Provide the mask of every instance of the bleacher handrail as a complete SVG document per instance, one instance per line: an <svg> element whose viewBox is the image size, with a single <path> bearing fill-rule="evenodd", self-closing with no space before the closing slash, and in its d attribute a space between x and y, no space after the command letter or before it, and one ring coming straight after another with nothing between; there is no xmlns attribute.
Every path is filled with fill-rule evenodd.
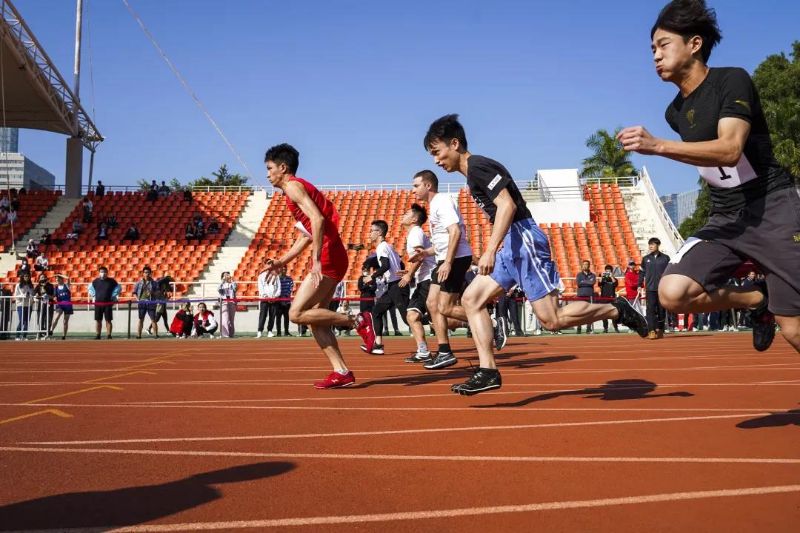
<svg viewBox="0 0 800 533"><path fill-rule="evenodd" d="M645 167L643 167L640 176L640 182L645 189L652 205L658 214L664 227L668 232L671 239L676 250L680 249L684 242L684 240L680 233L672 221L655 189L651 179Z"/></svg>

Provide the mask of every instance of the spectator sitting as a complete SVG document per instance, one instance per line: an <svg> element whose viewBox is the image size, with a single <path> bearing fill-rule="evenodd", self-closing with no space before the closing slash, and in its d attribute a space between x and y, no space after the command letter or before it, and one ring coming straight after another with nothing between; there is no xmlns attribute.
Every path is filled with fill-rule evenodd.
<svg viewBox="0 0 800 533"><path fill-rule="evenodd" d="M18 211L20 207L20 202L17 193L16 189L11 189L11 195L10 202L9 206L11 211Z"/></svg>
<svg viewBox="0 0 800 533"><path fill-rule="evenodd" d="M156 180L152 180L148 190L146 200L153 202L158 198L158 185L156 184Z"/></svg>
<svg viewBox="0 0 800 533"><path fill-rule="evenodd" d="M52 239L50 234L48 230L45 228L42 233L39 239L40 246L41 245L45 245L45 246L53 244L52 243Z"/></svg>
<svg viewBox="0 0 800 533"><path fill-rule="evenodd" d="M6 225L8 222L8 216L9 210L5 207L0 207L0 225Z"/></svg>
<svg viewBox="0 0 800 533"><path fill-rule="evenodd" d="M117 227L118 223L116 215L113 212L106 217L105 222L108 227L112 229Z"/></svg>
<svg viewBox="0 0 800 533"><path fill-rule="evenodd" d="M8 212L7 214L6 221L8 224L15 224L17 221L17 210L12 204L11 208Z"/></svg>
<svg viewBox="0 0 800 533"><path fill-rule="evenodd" d="M105 193L105 187L102 182L102 181L98 180L98 181L95 192L95 196L98 197L103 197Z"/></svg>
<svg viewBox="0 0 800 533"><path fill-rule="evenodd" d="M3 196L0 200L0 208L2 208L8 210L10 204L9 200L7 196Z"/></svg>
<svg viewBox="0 0 800 533"><path fill-rule="evenodd" d="M98 229L97 238L98 241L105 240L109 239L108 238L108 228L107 224L105 222L101 223Z"/></svg>
<svg viewBox="0 0 800 533"><path fill-rule="evenodd" d="M169 329L170 333L176 337L181 338L186 338L191 335L194 324L194 318L191 311L191 304L187 302L177 312L173 319Z"/></svg>
<svg viewBox="0 0 800 533"><path fill-rule="evenodd" d="M187 186L183 191L183 197L184 201L189 201L187 202L192 203L193 199L191 188Z"/></svg>
<svg viewBox="0 0 800 533"><path fill-rule="evenodd" d="M195 224L195 230L194 232L196 237L198 241L202 239L205 235L205 226L202 220L203 219L198 219Z"/></svg>
<svg viewBox="0 0 800 533"><path fill-rule="evenodd" d="M35 259L39 255L38 246L36 242L32 239L30 239L26 248L26 257L31 259Z"/></svg>
<svg viewBox="0 0 800 533"><path fill-rule="evenodd" d="M187 242L192 240L192 239L196 238L195 228L193 224L190 223L186 225L185 233L185 237L187 241Z"/></svg>
<svg viewBox="0 0 800 533"><path fill-rule="evenodd" d="M77 219L76 218L73 222L72 227L72 233L76 235L75 239L83 230L83 226L81 222ZM70 238L69 236L68 234L68 238Z"/></svg>
<svg viewBox="0 0 800 533"><path fill-rule="evenodd" d="M171 192L171 190L169 186L164 182L166 181L162 181L161 185L159 188L159 196L164 197L168 196Z"/></svg>
<svg viewBox="0 0 800 533"><path fill-rule="evenodd" d="M92 221L93 204L91 200L87 197L83 197L83 205L82 203L83 211L83 222L88 223Z"/></svg>
<svg viewBox="0 0 800 533"><path fill-rule="evenodd" d="M126 240L135 241L140 239L140 233L138 229L135 224L131 224L124 236L122 240Z"/></svg>
<svg viewBox="0 0 800 533"><path fill-rule="evenodd" d="M49 262L43 253L37 257L34 266L34 270L41 272L47 271L49 268Z"/></svg>
<svg viewBox="0 0 800 533"><path fill-rule="evenodd" d="M220 230L219 225L216 220L212 219L209 219L208 228L208 233L214 235L218 234Z"/></svg>
<svg viewBox="0 0 800 533"><path fill-rule="evenodd" d="M203 336L208 333L213 339L213 334L217 329L218 325L213 313L207 310L205 303L201 302L198 305L198 313L194 315L194 328L192 332L192 337Z"/></svg>
<svg viewBox="0 0 800 533"><path fill-rule="evenodd" d="M21 263L17 271L17 277L19 278L24 274L28 274L30 277L31 271L31 267L27 260L27 258L22 258Z"/></svg>
<svg viewBox="0 0 800 533"><path fill-rule="evenodd" d="M342 314L352 317L356 314L350 307L349 301L342 299L340 302L336 312ZM351 328L338 326L334 328L336 330L335 334L338 336L342 334L349 336L351 335Z"/></svg>

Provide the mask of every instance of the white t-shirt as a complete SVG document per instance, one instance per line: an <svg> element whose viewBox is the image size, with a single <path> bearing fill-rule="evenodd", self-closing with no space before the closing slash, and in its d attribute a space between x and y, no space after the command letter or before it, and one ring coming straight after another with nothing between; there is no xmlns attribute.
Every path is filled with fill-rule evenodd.
<svg viewBox="0 0 800 533"><path fill-rule="evenodd" d="M420 226L414 226L410 228L407 236L406 251L409 257L415 254L415 248L420 247L427 249L431 247L431 241ZM431 273L435 265L434 257L426 255L415 273L415 280L418 282L423 282L431 279Z"/></svg>
<svg viewBox="0 0 800 533"><path fill-rule="evenodd" d="M455 201L450 195L443 193L437 193L429 203L429 219L431 227L431 238L434 246L436 262L446 260L448 250L449 238L448 227L455 224L459 225L461 233L454 258L472 256L472 251L468 242L466 229L462 218Z"/></svg>
<svg viewBox="0 0 800 533"><path fill-rule="evenodd" d="M400 268L400 257L391 245L387 241L382 241L376 248L376 253L379 264L380 264L382 258L388 258L389 262L389 270L384 273L383 278L387 284L399 280L400 277L397 273Z"/></svg>

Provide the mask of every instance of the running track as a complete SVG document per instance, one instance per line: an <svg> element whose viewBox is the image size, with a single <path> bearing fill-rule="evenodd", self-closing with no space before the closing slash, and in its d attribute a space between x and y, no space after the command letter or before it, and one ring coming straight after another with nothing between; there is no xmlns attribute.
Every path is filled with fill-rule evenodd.
<svg viewBox="0 0 800 533"><path fill-rule="evenodd" d="M221 341L94 341L2 343L0 359L0 530L161 531L212 530L315 531L718 531L797 532L800 518L800 359L781 338L765 355L750 348L750 335L734 333L644 341L629 335L512 338L500 357L504 389L468 398L449 393L450 384L463 380L475 355L466 339L455 340L460 365L435 373L401 362L413 343L407 338L388 338L385 357L362 355L354 338L341 342L359 386L344 390L316 391L309 384L327 372L324 359L307 339L248 339Z"/></svg>

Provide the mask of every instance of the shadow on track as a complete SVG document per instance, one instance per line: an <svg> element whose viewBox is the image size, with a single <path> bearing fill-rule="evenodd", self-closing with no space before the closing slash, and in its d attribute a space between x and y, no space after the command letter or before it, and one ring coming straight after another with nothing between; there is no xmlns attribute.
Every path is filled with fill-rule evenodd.
<svg viewBox="0 0 800 533"><path fill-rule="evenodd" d="M694 395L689 392L677 392L658 394L650 394L657 388L657 384L649 381L638 379L623 379L610 381L599 387L565 391L558 391L539 395L515 402L486 405L476 405L477 408L500 407L521 407L532 403L549 400L563 396L579 395L589 399L600 399L606 401L633 400L673 396L680 397L689 397Z"/></svg>
<svg viewBox="0 0 800 533"><path fill-rule="evenodd" d="M296 467L291 462L262 462L198 474L190 477L157 485L136 486L104 491L77 492L50 496L14 503L0 507L0 530L12 530L84 528L88 527L97 528L129 526L145 523L202 505L221 498L223 493L212 485L258 480L287 473Z"/></svg>
<svg viewBox="0 0 800 533"><path fill-rule="evenodd" d="M795 409L785 412L777 413L741 422L736 427L744 429L755 429L769 427L774 427L794 425L800 427L800 409Z"/></svg>
<svg viewBox="0 0 800 533"><path fill-rule="evenodd" d="M353 389L367 388L378 385L394 385L415 386L457 379L463 379L472 374L474 366L460 367L440 370L431 370L424 373L375 379L348 388ZM556 356L524 359L504 362L498 364L498 368L518 368L525 369L538 367L550 363L562 362L577 359L575 355ZM462 358L469 362L471 358Z"/></svg>

